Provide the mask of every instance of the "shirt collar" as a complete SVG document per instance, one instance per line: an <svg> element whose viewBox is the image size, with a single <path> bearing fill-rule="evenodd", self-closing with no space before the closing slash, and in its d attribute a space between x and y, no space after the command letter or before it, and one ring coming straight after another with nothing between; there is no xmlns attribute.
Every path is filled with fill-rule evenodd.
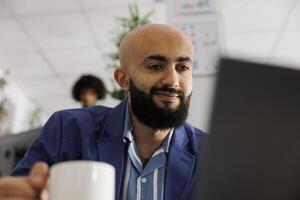
<svg viewBox="0 0 300 200"><path fill-rule="evenodd" d="M172 128L169 133L168 136L164 141L161 147L163 148L166 153L168 153L170 144L172 137L172 136L174 132L174 128Z"/></svg>
<svg viewBox="0 0 300 200"><path fill-rule="evenodd" d="M124 128L123 135L123 140L125 143L128 142L132 142L134 138L133 139L132 130L132 126L130 117L129 108L129 104L127 104L125 114ZM172 128L167 138L166 138L161 146L166 153L168 153L170 144L172 137L172 136L174 132L174 128Z"/></svg>

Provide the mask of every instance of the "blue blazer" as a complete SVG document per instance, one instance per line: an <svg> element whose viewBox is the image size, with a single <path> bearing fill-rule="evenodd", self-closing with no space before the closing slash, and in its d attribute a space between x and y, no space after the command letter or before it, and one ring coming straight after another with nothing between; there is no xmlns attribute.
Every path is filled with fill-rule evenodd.
<svg viewBox="0 0 300 200"><path fill-rule="evenodd" d="M121 199L122 185L127 153L127 147L123 140L123 132L125 116L125 111L127 104L127 99L114 108L110 108L99 106L93 107L86 109L77 109L65 110L54 113L47 122L43 128L39 136L34 142L29 149L22 160L18 164L11 175L24 175L28 174L31 167L36 161L44 161L50 166L56 163L69 160L91 160L107 162L113 165L116 170L116 199ZM166 169L164 200L171 200L188 199L198 170L202 162L205 145L207 141L207 134L206 134L186 123L182 126L175 129L170 145Z"/></svg>

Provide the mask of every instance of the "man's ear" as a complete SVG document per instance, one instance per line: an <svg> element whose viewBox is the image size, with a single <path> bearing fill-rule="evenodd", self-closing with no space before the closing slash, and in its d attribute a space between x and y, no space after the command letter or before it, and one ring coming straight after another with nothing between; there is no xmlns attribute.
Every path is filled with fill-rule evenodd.
<svg viewBox="0 0 300 200"><path fill-rule="evenodd" d="M129 83L127 75L124 69L120 67L118 67L114 72L114 77L117 82L122 89L126 91L130 90L129 89Z"/></svg>

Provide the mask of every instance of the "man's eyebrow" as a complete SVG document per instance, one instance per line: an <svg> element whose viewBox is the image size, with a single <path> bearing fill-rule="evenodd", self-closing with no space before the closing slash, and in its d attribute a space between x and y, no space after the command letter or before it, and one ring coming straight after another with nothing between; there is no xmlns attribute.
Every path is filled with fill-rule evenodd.
<svg viewBox="0 0 300 200"><path fill-rule="evenodd" d="M164 55L156 54L152 55L150 55L146 57L143 61L144 62L150 60L154 60L162 62L167 62L168 60ZM190 57L186 56L181 56L176 58L176 62L192 62L192 59Z"/></svg>
<svg viewBox="0 0 300 200"><path fill-rule="evenodd" d="M177 57L176 60L178 62L192 62L191 58L189 57Z"/></svg>
<svg viewBox="0 0 300 200"><path fill-rule="evenodd" d="M146 57L143 61L144 62L150 60L156 60L162 62L167 62L167 58L165 56L158 54L154 54L156 55L151 55Z"/></svg>

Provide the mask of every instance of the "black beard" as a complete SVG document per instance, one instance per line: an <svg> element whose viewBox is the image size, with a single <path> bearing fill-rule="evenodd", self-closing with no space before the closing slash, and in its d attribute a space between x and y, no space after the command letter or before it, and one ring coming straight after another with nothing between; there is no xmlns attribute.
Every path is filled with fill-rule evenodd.
<svg viewBox="0 0 300 200"><path fill-rule="evenodd" d="M182 91L171 88L167 86L159 87L152 87L149 93L149 95L136 87L131 79L129 81L129 91L131 99L131 109L133 113L137 118L141 122L155 129L160 129L162 130L172 128L176 128L182 125L186 120L188 115L188 111L190 102L191 94L186 97ZM157 106L153 99L153 95L159 91L169 92L178 94L178 99L179 97L180 102L177 108L173 109L169 107L169 102L164 102L165 107L161 108Z"/></svg>

